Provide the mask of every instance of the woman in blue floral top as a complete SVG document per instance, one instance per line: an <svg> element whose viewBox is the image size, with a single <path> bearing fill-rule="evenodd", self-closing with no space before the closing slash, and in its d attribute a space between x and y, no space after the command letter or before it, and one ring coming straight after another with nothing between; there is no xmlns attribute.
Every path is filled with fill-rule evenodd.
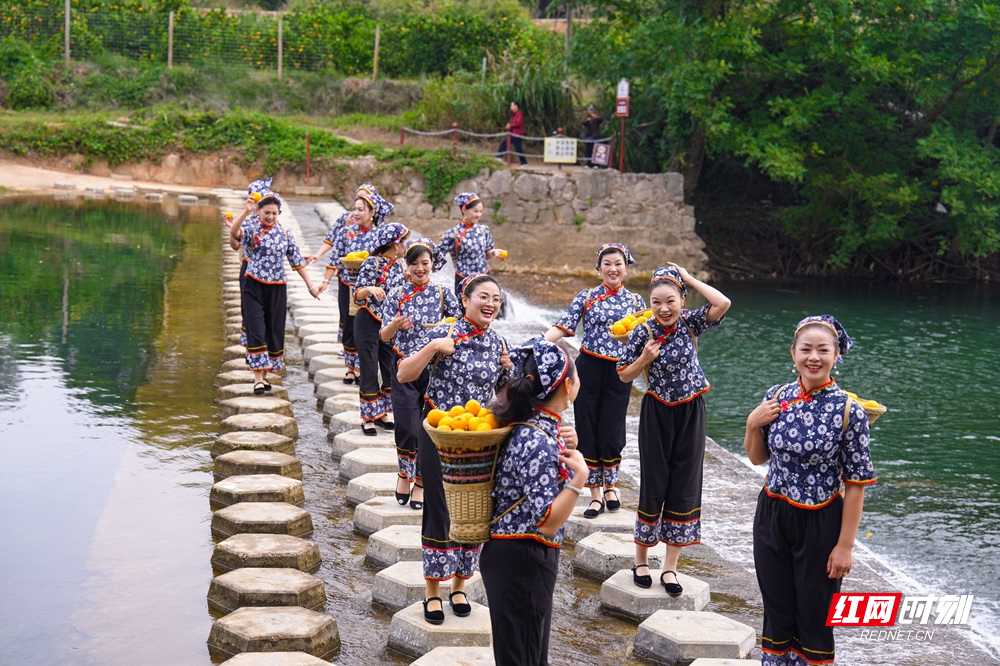
<svg viewBox="0 0 1000 666"><path fill-rule="evenodd" d="M835 366L850 349L853 343L841 323L828 314L804 318L796 327L790 352L799 377L795 383L772 386L747 420L744 448L754 465L770 460L767 477L758 499L754 522L754 558L764 606L762 665L834 664L835 652L833 629L825 624L834 593L840 592L842 579L851 571L853 548L862 513L866 485L877 482L869 451L869 423L863 408L844 393L830 375Z"/></svg>
<svg viewBox="0 0 1000 666"><path fill-rule="evenodd" d="M488 257L506 258L506 252L495 247L491 232L487 226L478 223L482 216L484 208L482 200L475 193L462 192L455 199L462 216L461 223L446 232L438 246L435 255L435 270L439 270L444 265L446 257L450 254L453 259L455 270L455 294L460 295L459 285L468 276L474 274L489 274Z"/></svg>
<svg viewBox="0 0 1000 666"><path fill-rule="evenodd" d="M237 238L230 233L229 242L231 249L242 252L239 278L239 282L241 295L245 281L245 274L250 260L251 250L249 242L252 238L250 230L254 225L259 224L259 216L255 213L248 216L244 213L240 217L240 230ZM248 187L248 195L252 196L255 192L261 194L270 191L271 177L252 182ZM241 324L239 344L245 347L247 346L247 333L245 325ZM226 213L227 219L226 223L231 232L234 222L231 218L232 213ZM243 316L243 305L241 296L241 319Z"/></svg>
<svg viewBox="0 0 1000 666"><path fill-rule="evenodd" d="M506 383L512 366L506 341L490 327L500 309L502 301L499 284L490 275L470 275L460 286L464 316L452 324L441 324L428 332L425 344L402 360L398 367L398 382L415 382L430 364L430 374L424 398L424 415L434 407L445 411L474 399L482 405L488 404L497 390ZM467 616L472 610L466 601L456 602L454 597L464 594L465 581L474 574L481 546L459 544L450 540L450 520L445 500L440 457L435 446L422 427L418 433L418 459L425 495L421 529L423 570L426 583L425 588L424 617L431 624L440 624L444 619L439 582L452 579L452 609L457 616Z"/></svg>
<svg viewBox="0 0 1000 666"><path fill-rule="evenodd" d="M632 385L619 380L616 364L625 346L610 337L610 326L625 316L645 309L644 298L629 291L623 284L629 266L635 263L627 247L618 243L609 243L598 248L596 266L602 281L599 286L579 292L570 305L567 313L545 333L545 338L553 342L564 336L574 336L579 325L583 323L583 337L576 363L582 386L579 397L574 401L574 419L580 442L579 449L590 469L587 484L593 500L583 515L593 519L605 510L616 511L620 509L620 498L615 487L625 441L625 421Z"/></svg>
<svg viewBox="0 0 1000 666"><path fill-rule="evenodd" d="M396 360L392 347L380 339L381 309L387 293L401 284L403 280L403 270L399 261L404 249L404 241L410 230L398 223L387 223L380 226L375 233L375 250L362 264L357 277L354 294L355 303L360 306L354 318L354 331L360 369L359 386L360 410L364 435L376 436L376 430L373 423L392 431L395 425L386 418L392 410L391 395L391 377L395 374Z"/></svg>
<svg viewBox="0 0 1000 666"><path fill-rule="evenodd" d="M711 387L700 367L697 353L698 337L708 329L719 327L732 302L718 290L696 279L676 264L670 263L654 272L648 293L654 318L633 329L618 364L619 376L623 382L630 382L644 373L647 389L641 404L638 444L640 456L640 494L634 534L636 549L632 579L638 587L649 588L653 584L648 565L648 551L661 540L667 545L660 582L669 596L679 596L683 591L675 576L681 547L700 543L702 473L706 434L704 395ZM688 284L709 302L692 312L685 308Z"/></svg>
<svg viewBox="0 0 1000 666"><path fill-rule="evenodd" d="M460 305L452 291L431 283L434 246L430 239L420 238L407 243L405 256L407 280L400 287L390 290L382 306L382 326L380 334L383 341L393 345L397 362L426 345L426 330L449 317L461 317ZM395 440L399 473L394 496L400 505L410 504L413 509L423 508L423 487L417 458L419 433L422 432L421 414L430 371L426 367L415 381L402 383L393 372L391 397L395 420Z"/></svg>
<svg viewBox="0 0 1000 666"><path fill-rule="evenodd" d="M565 445L560 415L576 397L580 385L568 354L559 346L540 337L530 340L510 354L516 370L492 406L499 421L516 424L498 458L493 495L496 501L490 539L484 546L480 566L490 606L494 659L497 666L543 666L547 665L552 604L565 521L569 518L587 478L588 467L580 452Z"/></svg>
<svg viewBox="0 0 1000 666"><path fill-rule="evenodd" d="M338 301L343 327L343 342L345 365L347 369L344 380L346 384L353 384L359 373L359 364L354 336L354 316L350 314L350 302L358 273L358 269L347 269L342 263L342 258L352 252L366 251L370 253L376 249L374 229L391 213L393 206L376 192L359 189L351 214L350 221L336 233L331 258L327 265L324 279L320 286L321 293L326 289L335 272L340 275Z"/></svg>
<svg viewBox="0 0 1000 666"><path fill-rule="evenodd" d="M287 310L287 290L284 263L286 259L294 270L300 274L314 298L319 298L319 288L312 285L306 269L307 265L294 239L278 222L282 199L275 193L265 191L259 203L248 197L244 211L230 228L230 239L241 241L244 233L249 233L250 259L246 270L242 293L244 325L247 331L247 361L254 374L254 393L259 396L272 388L265 378L268 371L279 373L283 368L285 321ZM261 220L244 231L243 222L246 216L256 212Z"/></svg>

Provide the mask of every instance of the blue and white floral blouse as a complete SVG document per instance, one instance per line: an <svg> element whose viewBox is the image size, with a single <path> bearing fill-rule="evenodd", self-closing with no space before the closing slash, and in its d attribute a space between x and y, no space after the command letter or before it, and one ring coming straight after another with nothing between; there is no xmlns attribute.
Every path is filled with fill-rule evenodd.
<svg viewBox="0 0 1000 666"><path fill-rule="evenodd" d="M323 240L323 243L327 245L334 246L339 232L347 223L350 218L350 210L341 214L328 231Z"/></svg>
<svg viewBox="0 0 1000 666"><path fill-rule="evenodd" d="M423 348L427 341L427 325L439 324L447 317L461 318L461 308L456 296L451 290L432 283L419 286L407 281L397 288L390 291L382 305L381 320L386 326L397 315L409 316L414 323L410 329L398 329L393 339L394 350L401 359Z"/></svg>
<svg viewBox="0 0 1000 666"><path fill-rule="evenodd" d="M645 309L645 303L642 297L620 285L616 290L611 290L603 283L597 287L579 292L571 303L565 315L553 324L570 336L574 336L582 319L583 326L583 337L580 350L592 356L616 362L624 352L624 344L613 340L608 333L612 324L630 314Z"/></svg>
<svg viewBox="0 0 1000 666"><path fill-rule="evenodd" d="M359 270L346 269L340 261L343 257L352 252L368 251L370 253L375 250L376 226L372 225L367 230L354 222L348 222L337 231L327 268L332 268L338 271L342 283L348 286L354 286Z"/></svg>
<svg viewBox="0 0 1000 666"><path fill-rule="evenodd" d="M495 501L494 518L501 516L491 527L491 539L534 539L550 547L559 548L563 539L565 527L561 527L552 538L547 537L539 531L550 517L552 503L570 477L568 470L558 462L558 451L565 448L559 432L561 418L551 412L540 410L532 413L525 423L515 425L502 450L498 461L493 496Z"/></svg>
<svg viewBox="0 0 1000 666"><path fill-rule="evenodd" d="M777 420L762 428L770 453L769 469L764 488L769 496L782 499L799 508L818 509L827 505L840 495L842 481L848 484L874 484L876 480L869 449L869 423L864 409L833 383L805 393L797 382L789 385L777 385L766 391L765 400L771 399L782 389L779 397L783 411ZM848 401L850 405L846 428L843 422Z"/></svg>
<svg viewBox="0 0 1000 666"><path fill-rule="evenodd" d="M245 275L265 284L285 284L287 280L283 261L287 259L293 270L297 270L307 264L292 235L276 223L270 229L260 224L254 224L249 230L250 234L249 239L250 259Z"/></svg>
<svg viewBox="0 0 1000 666"><path fill-rule="evenodd" d="M381 255L373 255L366 259L359 270L355 285L356 290L366 287L379 287L384 289L387 294L392 290L398 288L404 281L403 267L400 261L389 259ZM361 307L377 320L381 322L382 301L370 294Z"/></svg>
<svg viewBox="0 0 1000 666"><path fill-rule="evenodd" d="M466 316L456 321L451 336L456 342L455 353L440 358L436 366L429 364L430 376L425 398L431 407L447 410L456 405L465 405L468 400L475 399L485 406L510 377L510 371L500 365L500 357L508 347L506 341L497 333L489 329L478 329ZM427 331L426 342L448 336L452 325L445 323Z"/></svg>
<svg viewBox="0 0 1000 666"><path fill-rule="evenodd" d="M240 245L242 249L242 262L249 263L251 255L251 246L250 248L252 229L255 223L248 217L241 223L241 230Z"/></svg>
<svg viewBox="0 0 1000 666"><path fill-rule="evenodd" d="M616 363L619 372L637 360L651 334L662 342L658 357L646 367L646 394L668 405L675 405L687 402L709 391L710 385L700 366L697 353L697 338L707 330L721 326L724 316L711 323L706 320L711 305L707 304L693 311L683 310L676 327L668 332L654 319L635 327L630 334L623 354Z"/></svg>
<svg viewBox="0 0 1000 666"><path fill-rule="evenodd" d="M462 223L446 231L434 254L435 259L434 270L439 270L445 263L447 254L452 254L456 273L464 277L476 273L489 273L489 268L487 252L495 249L493 238L488 227L481 224L471 226Z"/></svg>

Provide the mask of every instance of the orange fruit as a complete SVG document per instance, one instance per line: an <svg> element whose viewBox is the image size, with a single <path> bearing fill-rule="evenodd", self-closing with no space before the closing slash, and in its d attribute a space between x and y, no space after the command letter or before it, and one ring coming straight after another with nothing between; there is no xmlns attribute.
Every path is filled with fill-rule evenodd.
<svg viewBox="0 0 1000 666"><path fill-rule="evenodd" d="M442 418L447 414L441 410L437 409L432 409L428 414L427 419L429 424L433 427L437 427Z"/></svg>
<svg viewBox="0 0 1000 666"><path fill-rule="evenodd" d="M475 431L486 431L491 430L491 426L486 422L481 422L475 429Z"/></svg>
<svg viewBox="0 0 1000 666"><path fill-rule="evenodd" d="M452 427L445 425L439 425L437 429L444 431L452 431Z"/></svg>
<svg viewBox="0 0 1000 666"><path fill-rule="evenodd" d="M465 413L464 406L457 405L453 407L448 412L450 416L455 417L459 416Z"/></svg>
<svg viewBox="0 0 1000 666"><path fill-rule="evenodd" d="M861 403L863 407L876 408L880 407L880 405L877 401L873 400L867 400Z"/></svg>
<svg viewBox="0 0 1000 666"><path fill-rule="evenodd" d="M627 331L626 326L619 322L616 322L611 328L612 333L615 335L624 335Z"/></svg>
<svg viewBox="0 0 1000 666"><path fill-rule="evenodd" d="M647 320L653 317L653 313L651 309L644 311L642 314Z"/></svg>
<svg viewBox="0 0 1000 666"><path fill-rule="evenodd" d="M258 192L255 192L250 195L250 197L253 201L258 202L262 199L262 195Z"/></svg>
<svg viewBox="0 0 1000 666"><path fill-rule="evenodd" d="M627 321L625 325L627 331L632 331L636 325L635 321Z"/></svg>
<svg viewBox="0 0 1000 666"><path fill-rule="evenodd" d="M640 325L645 323L647 321L647 317L641 316L636 320L636 325Z"/></svg>
<svg viewBox="0 0 1000 666"><path fill-rule="evenodd" d="M233 213L227 211L224 216L226 220L232 220L233 218Z"/></svg>
<svg viewBox="0 0 1000 666"><path fill-rule="evenodd" d="M479 402L474 399L470 399L465 405L464 409L468 413L474 416L478 415L482 407Z"/></svg>
<svg viewBox="0 0 1000 666"><path fill-rule="evenodd" d="M456 321L455 318L456 317L447 317L443 320L447 323L453 323Z"/></svg>
<svg viewBox="0 0 1000 666"><path fill-rule="evenodd" d="M503 249L500 253L500 255L502 259L506 259L509 255L508 251L504 250Z"/></svg>
<svg viewBox="0 0 1000 666"><path fill-rule="evenodd" d="M468 427L469 431L474 431L478 430L479 425L485 422L483 419L474 416L468 419Z"/></svg>
<svg viewBox="0 0 1000 666"><path fill-rule="evenodd" d="M487 423L491 429L499 428L499 424L495 416L491 413L485 417L485 423Z"/></svg>
<svg viewBox="0 0 1000 666"><path fill-rule="evenodd" d="M439 420L437 427L440 429L451 429L454 419L449 416L442 416Z"/></svg>
<svg viewBox="0 0 1000 666"><path fill-rule="evenodd" d="M463 419L457 419L452 422L451 429L455 431L465 431L469 430L467 421Z"/></svg>

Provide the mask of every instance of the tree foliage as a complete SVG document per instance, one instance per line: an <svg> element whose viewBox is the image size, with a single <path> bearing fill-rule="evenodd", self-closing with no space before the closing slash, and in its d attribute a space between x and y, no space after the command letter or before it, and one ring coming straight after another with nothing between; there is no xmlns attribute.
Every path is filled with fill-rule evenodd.
<svg viewBox="0 0 1000 666"><path fill-rule="evenodd" d="M632 82L634 124L645 124L644 133L630 137L658 168L681 168L694 188L705 159L735 162L793 191L794 199L774 216L801 243L806 261L818 266L845 267L880 262L895 273L915 272L959 260L969 263L1000 251L1000 210L996 129L1000 105L1000 6L959 0L924 0L897 4L895 0L780 0L764 3L679 0L618 0L606 18L578 31L573 50L573 64L587 76L605 81L609 88L623 75Z"/></svg>

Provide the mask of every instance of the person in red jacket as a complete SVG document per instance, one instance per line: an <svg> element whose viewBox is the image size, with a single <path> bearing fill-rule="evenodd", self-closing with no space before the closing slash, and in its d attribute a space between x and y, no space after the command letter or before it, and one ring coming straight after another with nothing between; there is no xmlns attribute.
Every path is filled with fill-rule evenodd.
<svg viewBox="0 0 1000 666"><path fill-rule="evenodd" d="M505 130L511 132L510 141L510 150L519 157L521 166L525 166L527 162L523 149L522 138L525 134L525 126L523 113L516 102L512 101L510 104L511 115L510 122L505 126ZM508 150L507 143L507 137L504 137L498 148L497 157L503 159Z"/></svg>

